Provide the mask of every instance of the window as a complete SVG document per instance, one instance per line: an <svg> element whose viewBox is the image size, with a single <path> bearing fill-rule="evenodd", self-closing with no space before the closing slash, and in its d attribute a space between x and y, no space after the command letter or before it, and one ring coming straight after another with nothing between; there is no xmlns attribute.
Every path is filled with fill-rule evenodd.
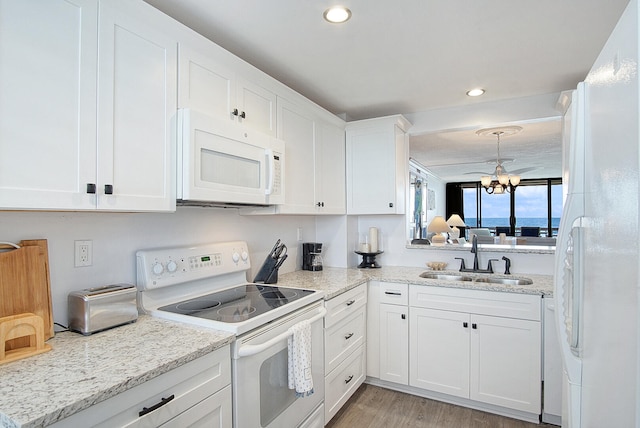
<svg viewBox="0 0 640 428"><path fill-rule="evenodd" d="M452 183L447 187L448 191L458 191L462 193L462 207L447 207L447 215L455 213L462 214L468 227L479 227L490 228L495 232L497 228L503 227L510 228L512 219L515 221L515 235L520 236L523 227L539 228L540 236L556 236L562 212L562 186L561 179L552 179L522 180L514 193L494 194L488 194L479 183Z"/></svg>

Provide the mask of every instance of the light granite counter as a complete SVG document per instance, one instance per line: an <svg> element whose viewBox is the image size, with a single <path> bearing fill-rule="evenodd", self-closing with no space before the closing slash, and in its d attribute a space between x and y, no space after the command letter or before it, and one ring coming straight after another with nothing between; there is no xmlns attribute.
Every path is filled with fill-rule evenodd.
<svg viewBox="0 0 640 428"><path fill-rule="evenodd" d="M532 280L534 284L517 286L491 283L465 281L453 281L421 278L419 275L423 272L431 270L426 268L412 267L384 267L376 269L338 268L326 267L321 271L317 272L305 271L297 271L281 275L276 285L297 288L304 288L324 291L326 300L333 298L344 292L370 280L389 282L397 282L433 286L528 294L553 295L553 277L549 275L533 275L529 274L515 275L491 274L492 277L503 278L527 278ZM480 277L488 274L464 273L465 276ZM456 271L437 271L440 273L461 274Z"/></svg>
<svg viewBox="0 0 640 428"><path fill-rule="evenodd" d="M496 252L502 253L541 254L555 254L556 248L555 246L538 245L512 245L490 244L479 244L478 246L482 252L487 252L491 253ZM443 246L429 245L406 245L407 250L408 249L430 251L446 251L469 252L472 247L470 243L467 243L462 245L454 244L448 244Z"/></svg>
<svg viewBox="0 0 640 428"><path fill-rule="evenodd" d="M230 333L140 315L137 322L88 336L69 332L59 333L47 342L53 347L51 351L0 366L0 427L36 427L48 425L120 393L231 343L235 336Z"/></svg>

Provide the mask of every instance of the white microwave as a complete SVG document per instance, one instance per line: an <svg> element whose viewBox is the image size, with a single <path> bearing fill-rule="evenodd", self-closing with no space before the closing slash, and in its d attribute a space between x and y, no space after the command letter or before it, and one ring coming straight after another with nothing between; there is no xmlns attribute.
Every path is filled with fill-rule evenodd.
<svg viewBox="0 0 640 428"><path fill-rule="evenodd" d="M186 205L271 205L284 203L284 177L285 143L268 135L246 128L240 124L211 117L190 109L179 109L177 117L178 158L177 189L178 204Z"/></svg>

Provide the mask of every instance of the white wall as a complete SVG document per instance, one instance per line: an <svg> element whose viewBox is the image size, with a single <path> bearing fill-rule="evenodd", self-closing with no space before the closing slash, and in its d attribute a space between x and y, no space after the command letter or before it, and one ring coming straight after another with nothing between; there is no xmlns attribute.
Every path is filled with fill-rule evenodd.
<svg viewBox="0 0 640 428"><path fill-rule="evenodd" d="M281 267L281 272L289 272L301 268L301 242L297 242L297 227L302 228L303 241L316 241L315 216L239 216L236 209L179 207L176 213L128 213L0 212L0 241L17 242L24 239L48 239L54 321L67 325L67 295L71 291L97 286L124 282L136 284L135 252L140 249L235 240L246 240L249 246L252 268L248 279L252 280L277 239L281 239L288 247L289 257ZM93 240L93 266L78 268L74 267L74 240Z"/></svg>

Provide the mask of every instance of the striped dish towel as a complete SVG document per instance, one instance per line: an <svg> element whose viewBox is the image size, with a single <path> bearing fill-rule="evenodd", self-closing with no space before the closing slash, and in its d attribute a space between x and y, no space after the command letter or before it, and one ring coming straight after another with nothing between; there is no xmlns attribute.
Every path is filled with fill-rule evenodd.
<svg viewBox="0 0 640 428"><path fill-rule="evenodd" d="M289 330L290 335L288 338L288 385L289 389L295 389L296 397L302 397L311 395L314 391L313 387L312 370L311 366L312 361L311 324L307 319L293 326Z"/></svg>

